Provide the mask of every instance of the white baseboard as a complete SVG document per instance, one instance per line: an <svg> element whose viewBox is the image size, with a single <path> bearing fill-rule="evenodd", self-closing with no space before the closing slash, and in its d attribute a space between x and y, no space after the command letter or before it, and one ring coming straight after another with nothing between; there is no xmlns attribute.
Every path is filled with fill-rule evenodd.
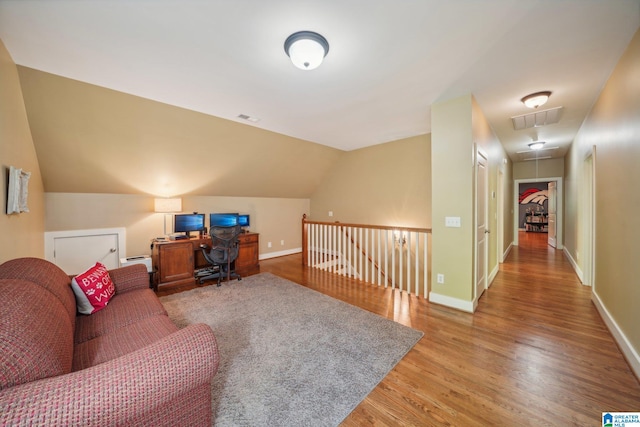
<svg viewBox="0 0 640 427"><path fill-rule="evenodd" d="M501 262L505 262L503 261L505 260L512 249L513 247L513 243L512 241L504 252L502 256L502 258Z"/></svg>
<svg viewBox="0 0 640 427"><path fill-rule="evenodd" d="M264 254L260 254L259 256L259 260L264 260L293 254L300 253L302 252L302 248L293 248L295 249L283 250L285 251L272 252Z"/></svg>
<svg viewBox="0 0 640 427"><path fill-rule="evenodd" d="M429 302L438 304L470 313L474 312L478 302L462 300L448 296L444 295L438 294L433 291L429 293Z"/></svg>
<svg viewBox="0 0 640 427"><path fill-rule="evenodd" d="M566 256L572 266L578 277L581 283L584 283L583 274L577 263L573 258L569 252L565 247L563 250L564 255Z"/></svg>
<svg viewBox="0 0 640 427"><path fill-rule="evenodd" d="M491 286L492 283L499 271L499 262L491 272L488 277L488 286Z"/></svg>
<svg viewBox="0 0 640 427"><path fill-rule="evenodd" d="M633 347L625 335L619 327L602 302L599 297L595 292L592 292L592 301L603 319L605 323L629 364L636 377L640 380L640 356L636 350Z"/></svg>

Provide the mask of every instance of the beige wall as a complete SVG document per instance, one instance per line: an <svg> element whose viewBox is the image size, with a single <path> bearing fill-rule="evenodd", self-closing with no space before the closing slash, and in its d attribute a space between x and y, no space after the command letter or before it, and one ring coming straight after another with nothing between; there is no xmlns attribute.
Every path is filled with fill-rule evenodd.
<svg viewBox="0 0 640 427"><path fill-rule="evenodd" d="M2 237L2 243L0 247L0 263L13 258L26 256L43 257L44 253L44 242L43 238L44 222L44 194L39 165L29 127L16 66L1 40L0 43L0 165L2 170L0 180L2 199L0 217L0 233ZM6 209L8 178L8 169L10 165L19 168L31 173L29 185L28 205L30 212L10 215L6 215Z"/></svg>
<svg viewBox="0 0 640 427"><path fill-rule="evenodd" d="M46 192L141 194L164 196L192 195L258 197L308 198L343 151L271 132L252 126L227 120L23 67L18 67L34 143L41 163Z"/></svg>
<svg viewBox="0 0 640 427"><path fill-rule="evenodd" d="M534 161L517 162L513 164L513 179L517 180L522 179L547 178L552 177L564 177L564 158L556 158L554 159L549 159Z"/></svg>
<svg viewBox="0 0 640 427"><path fill-rule="evenodd" d="M487 227L490 232L488 239L488 274L496 274L505 252L513 241L513 191L512 164L503 147L490 125L480 107L472 96L472 118L473 140L488 156L488 189L489 195ZM498 201L501 196L503 200L503 205L501 234L498 229L499 213ZM498 243L498 239L502 235L502 254ZM502 183L499 187L499 177L502 173Z"/></svg>
<svg viewBox="0 0 640 427"><path fill-rule="evenodd" d="M500 193L505 199L505 212L512 203L512 181L510 163L503 148L472 95L468 95L432 105L432 154L431 158L433 219L431 300L440 303L469 311L474 310L474 269L475 213L474 189L475 175L473 162L476 145L488 156L489 164L488 174L489 208L488 228L492 231L489 235L488 254L488 273L495 272L499 263L497 221L498 215L498 177L500 172L504 175ZM513 241L512 222L507 214L503 227L503 250ZM446 216L461 217L461 228L444 227ZM445 274L445 284L438 284L436 280L437 274Z"/></svg>
<svg viewBox="0 0 640 427"><path fill-rule="evenodd" d="M154 198L145 195L55 193L46 193L46 231L76 230L119 227L126 227L126 256L149 254L151 239L163 235L165 214L154 213ZM309 199L303 199L224 197L201 196L185 196L183 200L183 211L204 213L221 212L232 212L247 213L251 215L251 230L260 233L260 258L278 255L284 252L297 252L301 246L301 218L304 213L309 213ZM272 247L268 248L268 241L272 241Z"/></svg>
<svg viewBox="0 0 640 427"><path fill-rule="evenodd" d="M335 221L376 225L390 225L425 228L431 228L431 176L430 171L431 139L429 134L414 137L347 152L337 161L311 198L311 219L319 221ZM329 211L333 211L333 217L328 216Z"/></svg>
<svg viewBox="0 0 640 427"><path fill-rule="evenodd" d="M637 258L640 253L640 229L637 225L637 214L640 210L640 193L637 188L640 179L640 30L635 35L613 72L589 115L583 124L566 158L566 189L567 225L565 235L565 247L580 268L584 268L584 261L580 255L584 250L580 237L585 234L586 220L584 209L584 170L585 158L595 149L595 190L596 194L595 213L595 278L593 291L630 345L634 349L636 359L640 350L640 320L638 308L640 304L640 263ZM635 359L636 367L640 361Z"/></svg>
<svg viewBox="0 0 640 427"><path fill-rule="evenodd" d="M431 158L433 222L432 253L432 272L431 289L433 293L468 302L472 301L473 293L472 279L473 272L473 162L472 96L468 95L451 100L438 103L432 105L432 154ZM446 228L444 225L446 216L456 216L461 218L461 228ZM445 284L438 284L435 279L437 274L445 274Z"/></svg>

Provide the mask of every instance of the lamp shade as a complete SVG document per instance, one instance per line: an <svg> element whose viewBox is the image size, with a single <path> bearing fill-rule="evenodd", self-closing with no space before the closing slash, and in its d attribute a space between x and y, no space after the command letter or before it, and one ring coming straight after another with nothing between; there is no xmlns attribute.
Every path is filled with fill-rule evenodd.
<svg viewBox="0 0 640 427"><path fill-rule="evenodd" d="M182 202L181 198L155 198L154 203L154 211L163 213L182 212Z"/></svg>
<svg viewBox="0 0 640 427"><path fill-rule="evenodd" d="M308 31L301 31L293 34L288 37L285 42L284 47L286 53L290 58L293 64L298 68L305 70L311 70L317 68L322 62L329 50L329 45L326 39L321 35L317 33Z"/></svg>

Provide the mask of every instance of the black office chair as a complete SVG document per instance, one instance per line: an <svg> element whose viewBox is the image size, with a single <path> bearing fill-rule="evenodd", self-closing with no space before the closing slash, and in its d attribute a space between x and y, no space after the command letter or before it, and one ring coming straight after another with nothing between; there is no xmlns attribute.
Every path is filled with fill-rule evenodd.
<svg viewBox="0 0 640 427"><path fill-rule="evenodd" d="M217 286L221 286L221 281L225 279L237 278L238 281L242 279L232 268L232 263L236 260L239 250L239 242L238 237L242 232L242 227L237 225L227 227L217 226L211 227L210 232L212 243L211 247L204 244L200 246L202 252L204 257L211 266L208 270L198 273L196 277L202 285L205 280L217 279Z"/></svg>

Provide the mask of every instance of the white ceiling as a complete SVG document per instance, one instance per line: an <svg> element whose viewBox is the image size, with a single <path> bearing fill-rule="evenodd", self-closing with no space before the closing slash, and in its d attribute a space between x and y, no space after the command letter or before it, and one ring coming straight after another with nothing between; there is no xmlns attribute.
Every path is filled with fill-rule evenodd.
<svg viewBox="0 0 640 427"><path fill-rule="evenodd" d="M326 0L322 1L284 0L0 0L0 37L17 64L201 112L345 150L354 149L430 132L430 105L472 92L513 161L524 160L529 154L517 154L536 138L558 148L539 155L562 157L622 53L640 24L640 0ZM331 51L317 70L303 71L292 66L282 46L288 35L299 30L317 31L328 39ZM510 117L531 112L519 101L525 94L543 90L553 91L550 102L540 109L563 106L559 124L514 131ZM240 113L260 118L255 124L236 118Z"/></svg>

